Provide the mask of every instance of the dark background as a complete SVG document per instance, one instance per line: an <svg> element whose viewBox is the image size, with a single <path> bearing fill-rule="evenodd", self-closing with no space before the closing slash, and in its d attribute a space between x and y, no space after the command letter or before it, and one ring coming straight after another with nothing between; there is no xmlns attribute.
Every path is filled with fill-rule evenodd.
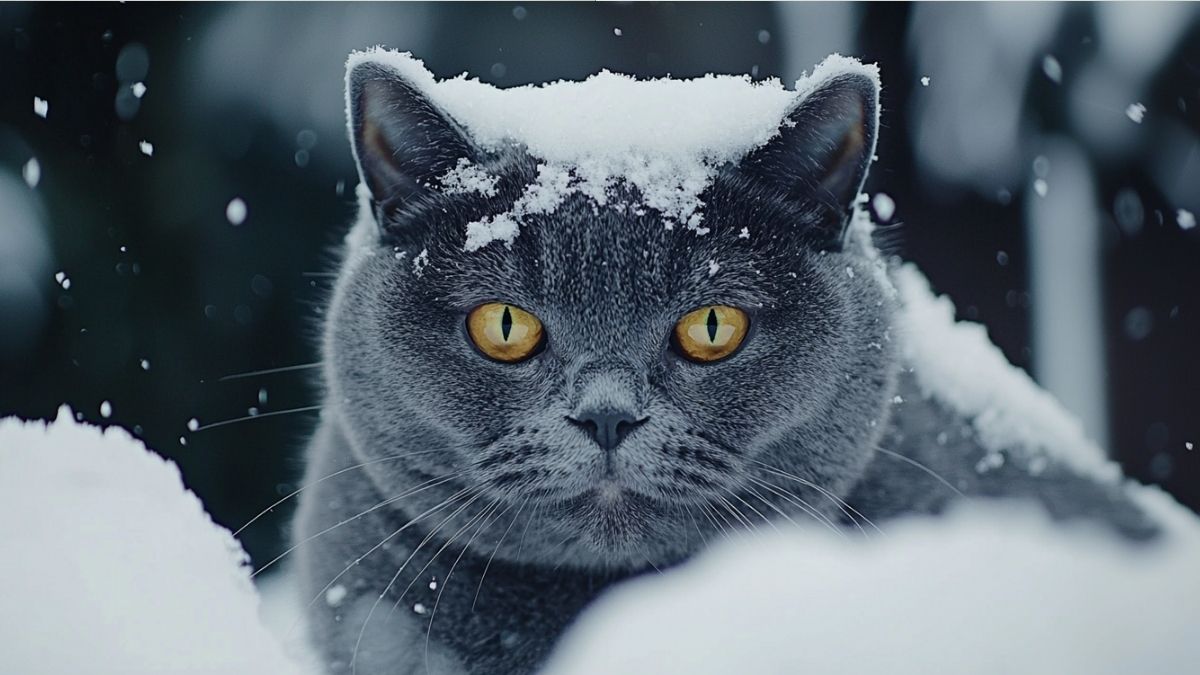
<svg viewBox="0 0 1200 675"><path fill-rule="evenodd" d="M316 420L315 411L267 416L318 402L312 369L228 379L228 375L315 362L314 338L333 260L330 252L352 219L354 176L342 116L342 65L349 50L379 44L415 52L440 77L464 72L502 86L584 77L602 68L645 76L747 73L792 81L833 50L881 64L885 126L867 191L889 194L897 207L884 239L957 302L960 317L982 322L1007 356L1055 390L1134 477L1163 485L1193 509L1200 507L1200 451L1185 450L1185 442L1200 443L1200 228L1181 228L1178 208L1200 215L1200 13L1193 4L1165 5L641 4L165 5L141 4L0 4L0 414L46 418L65 402L90 422L123 426L175 461L218 522L235 529L297 484L303 442ZM259 564L280 552L290 504L243 532L244 543ZM249 206L245 223L233 226L225 208L236 197ZM258 418L192 432L187 422L214 423L257 414ZM1047 234L1061 242L1038 259L1035 249ZM35 95L51 104L45 120L32 111ZM1136 101L1147 109L1139 124L1125 112ZM41 177L31 188L30 159L36 159ZM151 157L138 150L142 140L154 144Z"/></svg>

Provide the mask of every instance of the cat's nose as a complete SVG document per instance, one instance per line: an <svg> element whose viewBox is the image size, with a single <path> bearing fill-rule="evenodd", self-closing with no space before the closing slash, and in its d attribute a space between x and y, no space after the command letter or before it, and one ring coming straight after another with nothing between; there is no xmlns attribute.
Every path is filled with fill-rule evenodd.
<svg viewBox="0 0 1200 675"><path fill-rule="evenodd" d="M627 411L611 409L586 410L575 416L568 416L567 421L586 430L601 448L606 451L611 451L635 428L645 422L647 418L639 420Z"/></svg>

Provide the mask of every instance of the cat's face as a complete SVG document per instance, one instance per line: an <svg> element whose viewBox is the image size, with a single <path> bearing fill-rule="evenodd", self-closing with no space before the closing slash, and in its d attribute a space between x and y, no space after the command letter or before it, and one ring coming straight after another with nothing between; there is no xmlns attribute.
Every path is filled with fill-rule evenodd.
<svg viewBox="0 0 1200 675"><path fill-rule="evenodd" d="M333 403L357 452L367 461L404 452L422 453L398 462L380 462L368 473L385 497L449 476L404 504L413 516L466 489L454 506L478 496L447 528L480 529L502 558L603 567L637 566L676 560L723 530L781 513L805 518L799 498L824 511L834 510L819 492L773 472L786 471L838 494L854 483L885 420L893 368L888 336L888 300L870 263L840 242L849 195L857 193L874 143L874 83L850 81L817 108L792 112L800 128L724 171L703 196L705 234L666 225L654 210L630 207L637 194L618 195L603 207L576 193L550 214L527 217L511 247L499 242L465 252L466 224L508 210L536 174L536 159L515 148L498 155L483 153L404 82L382 68L350 77L356 148L382 230L373 252L345 268L328 321L327 359ZM488 303L511 308L484 316L499 332L540 324L542 337L502 361L467 327L471 311ZM466 156L499 178L494 197L438 190L436 178ZM675 325L691 311L706 307L698 338L716 340L718 329L740 341L713 360L697 360L680 341ZM405 119L415 99L430 118ZM466 518L493 504L495 509L470 526ZM798 174L796 152L809 159ZM500 530L519 530L502 544ZM832 112L848 119L825 125Z"/></svg>

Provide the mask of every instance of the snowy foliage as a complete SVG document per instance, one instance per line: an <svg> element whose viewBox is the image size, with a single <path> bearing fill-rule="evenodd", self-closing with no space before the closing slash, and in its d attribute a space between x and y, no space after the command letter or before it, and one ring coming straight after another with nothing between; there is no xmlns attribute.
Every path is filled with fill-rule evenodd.
<svg viewBox="0 0 1200 675"><path fill-rule="evenodd" d="M196 497L184 489L177 467L147 450L125 431L113 428L104 431L76 422L65 406L53 424L0 419L0 537L5 551L0 558L0 666L2 673L176 674L269 673L284 675L297 671L257 616L258 600L246 567L247 557L230 533L212 523Z"/></svg>

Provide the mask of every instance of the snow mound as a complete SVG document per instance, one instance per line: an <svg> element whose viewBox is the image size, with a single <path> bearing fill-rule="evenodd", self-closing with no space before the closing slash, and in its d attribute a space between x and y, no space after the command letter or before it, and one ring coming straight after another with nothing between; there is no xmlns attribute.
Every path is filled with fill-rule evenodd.
<svg viewBox="0 0 1200 675"><path fill-rule="evenodd" d="M676 571L640 578L601 598L564 638L545 675L581 675L619 673L700 674L753 673L1090 673L1094 675L1134 673L1191 673L1200 661L1200 644L1193 633L1200 624L1200 525L1155 488L1142 488L1141 500L1173 529L1166 541L1138 549L1094 528L1055 524L1037 512L1008 505L962 509L943 519L913 518L890 524L885 538L847 541L818 528L767 533L719 547Z"/></svg>
<svg viewBox="0 0 1200 675"><path fill-rule="evenodd" d="M124 430L77 424L65 405L51 424L0 419L0 599L0 673L177 674L271 673L284 675L298 670L258 619L258 599L248 574L246 555L231 534L213 523L197 498L184 488L176 465L152 453Z"/></svg>
<svg viewBox="0 0 1200 675"><path fill-rule="evenodd" d="M896 320L902 354L907 366L912 369L924 394L937 399L972 421L983 445L995 452L1018 451L1031 461L1039 457L1053 457L1080 474L1101 481L1116 481L1122 476L1119 467L1106 459L1101 449L1087 437L1081 424L1051 395L1040 387L1022 370L1011 365L989 339L984 325L955 321L955 308L949 297L933 295L927 280L913 264L907 264L895 270L893 277L901 304Z"/></svg>
<svg viewBox="0 0 1200 675"><path fill-rule="evenodd" d="M748 76L707 75L701 78L640 80L605 70L581 82L565 81L501 89L464 75L439 81L413 55L377 48L350 55L346 71L366 62L391 67L464 127L479 146L493 151L517 143L544 162L539 178L513 212L470 225L469 251L496 240L511 242L524 215L549 212L571 194L582 193L604 206L618 179L638 188L646 206L660 212L669 227L679 222L703 235L701 193L710 183L719 165L738 159L775 136L790 106L828 78L853 72L878 80L878 68L841 55L830 56L789 90L777 79L755 82ZM466 183L487 186L487 177L460 164L441 181L458 190Z"/></svg>

